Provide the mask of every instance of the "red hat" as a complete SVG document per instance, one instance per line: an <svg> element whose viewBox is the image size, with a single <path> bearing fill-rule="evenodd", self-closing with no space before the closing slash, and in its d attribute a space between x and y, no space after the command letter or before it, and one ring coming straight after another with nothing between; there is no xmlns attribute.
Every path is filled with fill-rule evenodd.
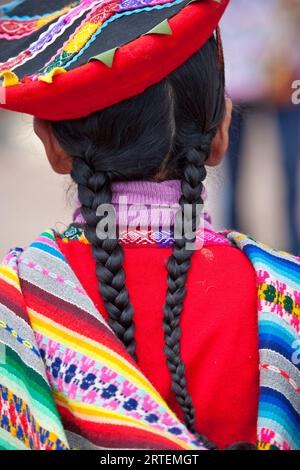
<svg viewBox="0 0 300 470"><path fill-rule="evenodd" d="M216 28L229 0L46 0L15 0L3 7L0 22L0 76L2 80L0 87L0 107L50 120L73 119L83 117L136 95L160 81L181 65L207 41Z"/></svg>

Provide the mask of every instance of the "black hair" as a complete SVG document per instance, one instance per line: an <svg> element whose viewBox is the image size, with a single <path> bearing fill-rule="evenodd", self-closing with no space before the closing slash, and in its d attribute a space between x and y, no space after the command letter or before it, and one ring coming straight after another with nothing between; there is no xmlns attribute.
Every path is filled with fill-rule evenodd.
<svg viewBox="0 0 300 470"><path fill-rule="evenodd" d="M144 93L82 119L52 123L55 135L62 146L73 160L72 178L78 186L80 202L85 223L85 233L92 246L100 292L105 304L111 327L133 358L137 361L133 310L126 284L126 276L123 268L124 252L118 239L100 239L95 231L102 217L96 214L98 206L112 202L112 183L118 181L180 179L182 183L181 209L177 217L183 217L185 204L192 205L191 220L194 231L199 223L196 206L203 203L201 196L206 175L205 163L210 154L212 141L225 114L224 70L221 64L218 43L213 35L202 48L185 63L161 82L147 89ZM180 352L180 318L183 310L187 280L193 253L193 249L186 249L186 238L184 232L181 237L176 237L172 255L168 262L167 294L164 310L165 353L172 380L172 388L181 407L187 428L196 435L195 422L195 410L188 390L185 368ZM215 449L215 445L203 436L198 435L208 448Z"/></svg>

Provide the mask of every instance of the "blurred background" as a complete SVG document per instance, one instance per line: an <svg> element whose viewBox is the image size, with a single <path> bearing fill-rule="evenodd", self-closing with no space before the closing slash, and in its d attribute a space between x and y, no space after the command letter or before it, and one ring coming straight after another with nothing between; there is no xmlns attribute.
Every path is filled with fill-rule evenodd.
<svg viewBox="0 0 300 470"><path fill-rule="evenodd" d="M207 181L208 197L207 205L212 215L216 229L233 228L246 233L276 248L287 250L300 255L300 106L292 103L292 83L300 78L300 0L232 0L221 26L224 44L228 94L234 101L235 109L230 136L231 144L224 162L219 168L211 170ZM0 220L1 226L0 257L4 256L9 248L30 243L44 228L53 227L59 230L68 225L72 218L74 191L70 191L70 179L55 175L50 169L41 146L33 131L31 117L0 112Z"/></svg>

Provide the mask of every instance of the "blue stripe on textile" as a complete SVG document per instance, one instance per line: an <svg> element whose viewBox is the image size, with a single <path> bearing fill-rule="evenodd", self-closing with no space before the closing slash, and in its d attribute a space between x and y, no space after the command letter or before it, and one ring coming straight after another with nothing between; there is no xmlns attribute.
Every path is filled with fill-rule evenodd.
<svg viewBox="0 0 300 470"><path fill-rule="evenodd" d="M268 334L262 335L260 333L259 338L259 348L260 350L267 349L276 352L284 357L287 361L291 362L292 361L292 357L296 350L292 348L290 344L285 343L285 342L280 340L280 338L270 335L272 334ZM294 366L300 370L300 365L296 365Z"/></svg>
<svg viewBox="0 0 300 470"><path fill-rule="evenodd" d="M300 416L299 414L285 395L279 391L273 388L265 386L260 387L260 394L263 400L268 399L268 403L272 404L272 405L281 407L286 412L290 415L291 419L296 427L300 432Z"/></svg>
<svg viewBox="0 0 300 470"><path fill-rule="evenodd" d="M261 311L259 314L260 318L259 322L270 323L277 325L281 328L282 328L288 331L291 336L296 336L296 338L300 337L298 332L297 332L293 326L288 323L287 322L285 318L281 317L278 315L268 311ZM269 329L268 325L267 328ZM292 319L292 314L291 317Z"/></svg>
<svg viewBox="0 0 300 470"><path fill-rule="evenodd" d="M277 256L261 249L262 248L252 245L245 245L244 250L245 254L249 257L254 264L259 261L267 266L272 268L279 274L293 281L299 286L300 284L300 266L298 263L282 258L279 253Z"/></svg>
<svg viewBox="0 0 300 470"><path fill-rule="evenodd" d="M281 435L280 428L284 429L285 434L285 438L289 437L288 443L289 445L294 444L297 450L300 449L300 445L299 432L293 424L287 415L282 409L276 406L271 405L267 402L265 402L261 399L259 407L259 417L262 421L261 422L265 419L273 422L273 426L270 428Z"/></svg>
<svg viewBox="0 0 300 470"><path fill-rule="evenodd" d="M287 343L291 344L294 340L298 338L298 336L295 330L295 332L291 332L286 328L286 324L282 325L275 322L276 321L265 320L261 320L259 323L259 331L261 334L265 334L269 333L273 336L275 336L279 337Z"/></svg>
<svg viewBox="0 0 300 470"><path fill-rule="evenodd" d="M35 248L39 250L47 253L61 260L67 264L67 262L64 256L56 249L44 243L39 242L35 242L30 245L30 248Z"/></svg>
<svg viewBox="0 0 300 470"><path fill-rule="evenodd" d="M283 394L271 388L265 387L261 387L260 391L259 414L259 418L266 418L278 422L298 445L300 449L300 417L292 405Z"/></svg>

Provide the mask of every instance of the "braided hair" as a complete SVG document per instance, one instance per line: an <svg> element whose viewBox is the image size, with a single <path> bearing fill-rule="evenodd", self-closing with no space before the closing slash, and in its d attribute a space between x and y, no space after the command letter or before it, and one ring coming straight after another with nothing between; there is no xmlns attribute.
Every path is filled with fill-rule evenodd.
<svg viewBox="0 0 300 470"><path fill-rule="evenodd" d="M91 244L93 256L96 262L96 272L99 283L99 290L109 317L110 326L133 358L137 362L134 321L134 313L126 283L126 278L123 266L124 253L117 236L113 237L99 236L99 224L105 217L97 211L100 205L112 203L112 183L119 181L160 181L166 179L180 179L182 183L182 193L177 221L187 216L185 208L187 204L193 209L188 212L193 234L199 224L200 218L197 209L203 202L201 196L206 175L205 163L210 154L212 141L225 114L224 72L220 64L220 49L213 35L203 47L178 69L161 82L137 96L85 118L69 121L52 122L52 127L58 141L73 160L72 177L77 186L85 224L85 235ZM188 389L185 367L181 356L180 343L181 334L180 321L187 290L186 286L194 249L187 249L187 242L193 244L196 238L189 239L183 230L175 239L172 254L168 262L167 290L163 323L165 339L165 354L172 381L172 389L181 408L186 426L205 443L208 448L215 449L215 445L203 436L197 433L195 427L195 410Z"/></svg>
<svg viewBox="0 0 300 470"><path fill-rule="evenodd" d="M52 123L55 134L60 143L73 159L72 178L78 186L78 192L82 214L85 220L85 235L91 244L93 256L96 262L96 272L99 283L99 290L109 317L110 326L126 347L131 356L137 361L134 333L133 311L125 281L125 273L123 268L124 252L116 237L99 237L99 224L105 216L97 215L97 208L112 202L112 182L140 179L142 174L149 179L153 179L165 156L170 152L171 117L169 109L169 98L164 86L148 89L144 94L84 119ZM159 113L156 112L159 102Z"/></svg>

